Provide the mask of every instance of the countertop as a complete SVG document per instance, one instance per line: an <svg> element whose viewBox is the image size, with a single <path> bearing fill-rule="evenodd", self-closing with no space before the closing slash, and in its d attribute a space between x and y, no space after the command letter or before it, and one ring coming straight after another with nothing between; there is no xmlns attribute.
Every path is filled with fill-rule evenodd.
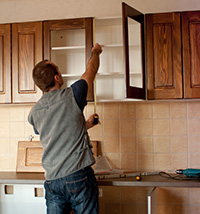
<svg viewBox="0 0 200 214"><path fill-rule="evenodd" d="M122 178L102 179L98 179L98 185L101 186L120 186L151 187L189 187L187 188L194 187L200 187L200 181L198 180L176 180L168 178L161 177L160 175L144 175L143 177L142 175L142 180L138 181L136 180L135 176L126 178ZM43 184L45 180L44 173L27 173L7 172L0 172L0 184L31 184L36 185Z"/></svg>

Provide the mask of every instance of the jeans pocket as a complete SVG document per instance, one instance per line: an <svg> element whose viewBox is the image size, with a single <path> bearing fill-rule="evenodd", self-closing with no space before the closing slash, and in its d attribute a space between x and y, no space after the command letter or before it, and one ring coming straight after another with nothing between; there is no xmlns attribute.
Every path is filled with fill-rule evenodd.
<svg viewBox="0 0 200 214"><path fill-rule="evenodd" d="M54 190L53 191L54 187L52 186L54 186L52 182L50 181L45 181L44 185L45 191L45 199L50 200L55 199L57 197Z"/></svg>
<svg viewBox="0 0 200 214"><path fill-rule="evenodd" d="M89 198L90 194L89 188L88 181L87 177L83 177L83 178L76 180L68 182L66 182L66 187L71 197L71 199L77 203L80 203L87 200Z"/></svg>

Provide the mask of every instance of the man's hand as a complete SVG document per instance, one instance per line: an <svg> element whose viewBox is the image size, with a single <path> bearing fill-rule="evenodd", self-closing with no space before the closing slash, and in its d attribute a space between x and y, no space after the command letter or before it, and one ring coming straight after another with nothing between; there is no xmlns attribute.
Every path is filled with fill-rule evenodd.
<svg viewBox="0 0 200 214"><path fill-rule="evenodd" d="M97 42L93 47L92 50L92 54L95 54L99 56L102 52L102 49L101 44L100 46Z"/></svg>
<svg viewBox="0 0 200 214"><path fill-rule="evenodd" d="M86 122L86 125L87 129L91 128L97 124L92 123L94 122L94 116L97 114L92 114L88 119Z"/></svg>

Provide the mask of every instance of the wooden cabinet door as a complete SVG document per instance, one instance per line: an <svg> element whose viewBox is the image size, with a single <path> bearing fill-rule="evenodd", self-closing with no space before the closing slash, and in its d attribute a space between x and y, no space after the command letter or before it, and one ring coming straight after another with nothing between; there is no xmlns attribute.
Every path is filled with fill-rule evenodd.
<svg viewBox="0 0 200 214"><path fill-rule="evenodd" d="M144 14L141 13L123 2L122 5L122 10L123 30L123 40L125 59L125 67L126 87L126 97L129 98L145 99L146 98L145 87L145 59L144 34ZM131 70L130 61L133 60L131 55L130 52L131 47L130 36L132 37L136 37L136 35L130 35L129 31L131 31L130 26L128 20L129 18L135 22L134 24L139 24L140 26L140 45L134 45L135 50L137 46L139 46L141 53L141 83L142 81L141 87L137 87L133 85L131 85Z"/></svg>
<svg viewBox="0 0 200 214"><path fill-rule="evenodd" d="M18 103L35 102L41 97L42 93L40 89L36 87L32 78L32 70L36 63L42 60L42 52L43 48L42 43L42 22L31 22L29 23L20 23L12 24L12 81L13 87L12 89L13 103Z"/></svg>
<svg viewBox="0 0 200 214"><path fill-rule="evenodd" d="M200 98L200 50L199 52L200 46L200 12L198 11L195 11L191 12L183 12L182 15L182 28L183 50L183 64L184 84L184 98Z"/></svg>
<svg viewBox="0 0 200 214"><path fill-rule="evenodd" d="M11 54L11 25L9 24L2 25L4 24L0 25L0 103L11 103L11 56L10 58Z"/></svg>
<svg viewBox="0 0 200 214"><path fill-rule="evenodd" d="M44 59L52 60L51 59L51 32L53 31L66 30L70 30L85 29L85 62L86 66L89 60L91 56L91 51L93 44L93 18L78 18L76 19L57 20L49 21L45 21L44 24ZM90 91L88 91L88 93L87 100L90 101L94 99L93 96L93 89L92 87ZM84 72L84 69L86 68L83 68L82 72ZM78 62L73 62L76 63Z"/></svg>
<svg viewBox="0 0 200 214"><path fill-rule="evenodd" d="M146 65L148 83L147 86L147 95L148 99L168 99L183 98L182 79L182 65L181 42L181 32L180 13L163 13L161 14L150 14L146 15L146 32L147 36Z"/></svg>

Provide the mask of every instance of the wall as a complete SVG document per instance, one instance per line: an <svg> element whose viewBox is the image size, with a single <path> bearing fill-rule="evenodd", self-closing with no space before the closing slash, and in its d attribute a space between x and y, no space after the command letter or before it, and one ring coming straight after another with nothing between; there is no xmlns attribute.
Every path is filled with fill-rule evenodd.
<svg viewBox="0 0 200 214"><path fill-rule="evenodd" d="M0 23L5 23L42 20L59 19L78 17L100 17L121 16L121 4L122 0L100 0L75 0L36 0L0 0ZM169 1L161 0L125 0L124 2L128 3L131 6L144 13L163 12L175 11L194 10L200 10L200 5L199 0L167 0Z"/></svg>
<svg viewBox="0 0 200 214"><path fill-rule="evenodd" d="M177 169L190 167L195 168L199 168L200 162L199 158L200 154L200 146L199 142L200 138L199 130L200 124L200 101L162 101L158 102L152 101L144 101L142 102L101 103L97 104L97 112L99 113L101 124L89 130L90 139L99 141L99 149L100 153L108 158L113 168L120 168L126 171L162 171L171 172ZM0 144L1 148L0 153L0 171L15 171L16 167L17 151L17 145L19 140L27 140L29 135L34 135L34 140L40 140L34 134L32 128L27 121L27 116L32 106L30 105L0 105ZM115 213L145 213L146 209L146 195L151 190L143 188L138 189L134 188L123 188L103 187L103 197L100 198L101 212L110 214ZM200 203L197 199L200 194L196 189L179 189L161 188L157 191L159 196L158 207L159 213L165 214L174 213L198 213ZM88 104L84 113L86 118L93 113L93 104ZM134 197L131 197L135 191ZM114 205L115 209L111 209Z"/></svg>

